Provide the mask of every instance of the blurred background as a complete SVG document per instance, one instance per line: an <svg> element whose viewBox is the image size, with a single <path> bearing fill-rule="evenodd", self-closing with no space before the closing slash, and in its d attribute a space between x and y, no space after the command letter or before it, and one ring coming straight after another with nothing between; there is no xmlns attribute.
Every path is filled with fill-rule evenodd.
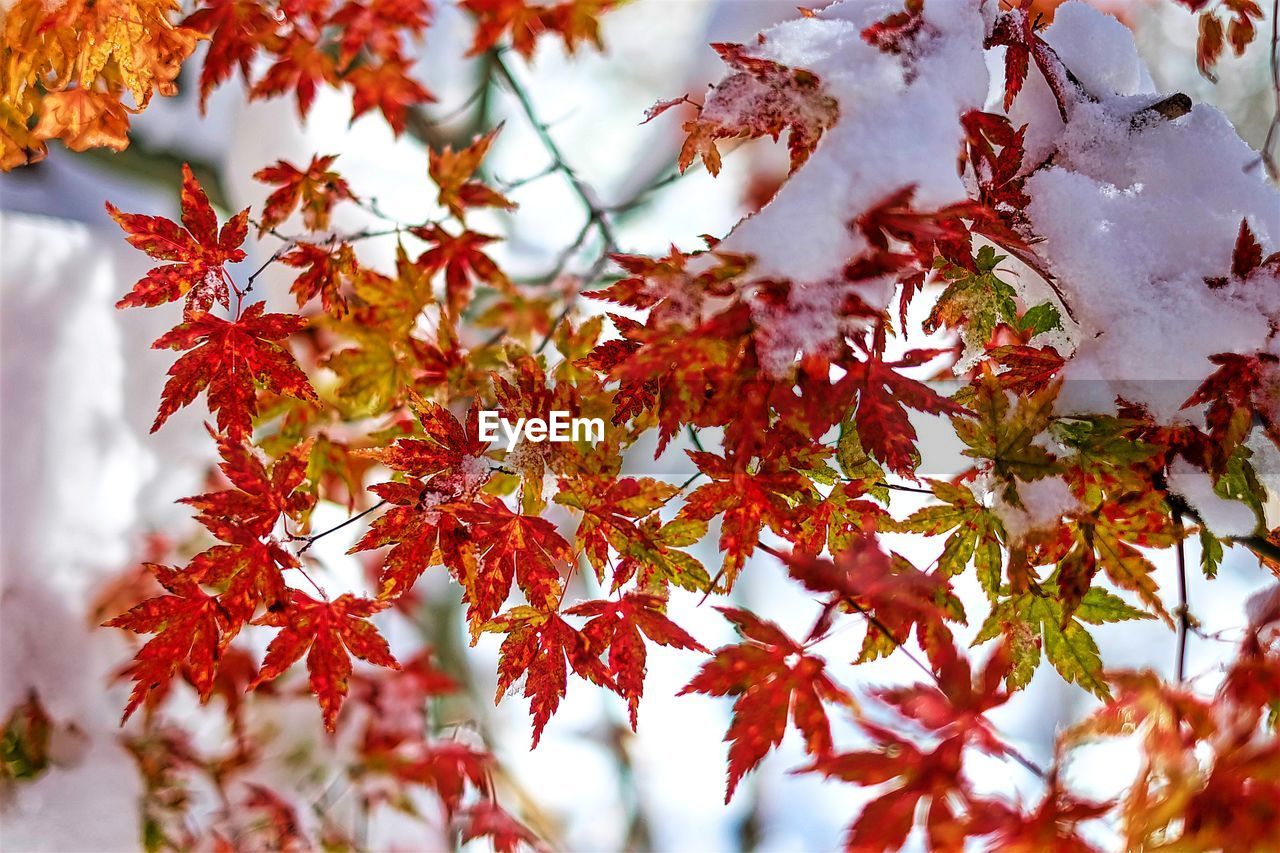
<svg viewBox="0 0 1280 853"><path fill-rule="evenodd" d="M156 435L147 434L170 357L148 347L168 326L165 312L117 311L111 306L150 265L106 216L102 203L176 218L179 165L190 161L224 213L262 204L268 190L250 175L278 158L303 164L314 154L332 154L355 191L401 222L423 221L433 214L435 193L427 178L426 145L465 144L474 134L509 119L486 165L496 184L521 182L546 170L547 156L513 98L482 60L464 58L472 27L466 14L443 2L413 71L440 99L397 140L377 114L351 122L349 96L323 89L307 122L298 122L291 100L248 103L237 79L216 92L201 116L192 84L174 98L158 98L134 121L133 144L123 154L70 154L57 146L43 163L0 176L0 653L0 720L36 690L52 718L75 723L56 732L52 768L35 780L2 790L0 845L9 850L135 850L142 785L133 759L119 744L118 718L128 689L111 678L133 653L121 632L94 628L114 580L145 556L157 533L178 538L195 530L187 509L172 502L202 489L214 449L202 428L203 406L185 409ZM795 733L746 782L730 806L723 805L728 700L674 696L701 663L699 655L652 647L638 735L631 735L621 701L577 681L534 752L525 702L514 697L492 706L497 643L487 636L472 650L455 611L457 593L430 573L421 581L422 612L387 614L382 627L402 661L427 637L468 692L451 712L452 723L485 738L504 766L503 799L558 849L809 850L834 848L862 802L851 789L788 773L805 762ZM603 17L604 56L586 50L571 58L548 39L530 64L510 57L516 72L572 167L610 204L638 199L617 224L624 252L664 254L669 244L695 249L702 234L722 235L767 197L786 173L785 147L764 142L739 148L716 180L700 170L636 199L671 169L682 137L673 115L641 126L644 111L658 99L698 94L724 72L708 42L748 42L760 29L794 14L795 0L636 0ZM1255 149L1266 134L1272 103L1265 45L1222 62L1217 86L1195 73L1195 17L1171 2L1097 2L1132 28L1158 88L1219 105ZM583 227L585 212L564 182L555 178L526 181L508 192L521 205L518 215L477 219L477 228L506 237L495 257L514 278L546 270ZM1230 554L1216 581L1191 576L1191 597L1206 634L1223 632L1218 640L1192 639L1188 670L1209 690L1243 620L1244 600L1266 580L1246 554ZM1043 665L1024 699L992 716L1020 749L1044 764L1056 730L1096 702ZM302 766L279 761L280 788L319 798L329 784L323 769L350 745L324 740L313 702L274 703L255 724L277 733L281 755L300 748L311 756ZM807 628L816 609L766 557L745 571L735 597L792 631ZM1100 627L1096 635L1109 666L1172 669L1173 635L1153 621ZM853 669L859 636L839 633L817 646L846 685L916 680L900 657ZM1114 748L1072 765L1073 782L1093 793L1113 792L1133 768L1131 757ZM693 596L676 597L672 617L710 648L732 640L727 623ZM431 849L443 842L388 811L367 828L374 849ZM359 586L363 569L343 553L360 531L354 527L324 540L313 551L325 572ZM1040 784L1016 766L993 760L973 765L977 784L1015 796ZM276 266L256 288L274 307L289 310L288 279ZM386 267L393 259L394 240L360 242L361 260ZM189 728L220 736L193 702L175 698ZM339 208L334 229L355 231L368 225L361 210ZM345 507L324 506L315 517L318 530L346 517ZM891 537L889 545L927 562L935 556ZM276 246L261 243L246 263L254 269ZM1156 555L1164 588L1173 576L1167 555ZM854 744L852 728L841 723L836 742ZM960 591L982 613L977 585ZM699 559L717 565L711 537Z"/></svg>

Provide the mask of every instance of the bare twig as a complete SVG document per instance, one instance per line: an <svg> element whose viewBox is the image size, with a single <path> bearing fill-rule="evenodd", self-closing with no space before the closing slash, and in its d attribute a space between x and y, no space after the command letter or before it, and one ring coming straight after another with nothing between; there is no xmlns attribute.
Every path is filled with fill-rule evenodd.
<svg viewBox="0 0 1280 853"><path fill-rule="evenodd" d="M1186 560L1184 545L1184 531L1181 512L1175 507L1172 514L1176 544L1176 564L1178 584L1177 633L1176 643L1175 672L1176 678L1179 683L1185 682L1186 658L1190 621L1188 606L1188 594Z"/></svg>
<svg viewBox="0 0 1280 853"><path fill-rule="evenodd" d="M367 509L324 531L306 536L291 536L290 539L294 541L302 541L306 543L297 551L298 555L305 553L316 541L337 531L361 519L385 505L388 501L382 500Z"/></svg>
<svg viewBox="0 0 1280 853"><path fill-rule="evenodd" d="M1273 0L1272 9L1272 29L1270 47L1270 66L1274 103L1273 116L1261 150L1261 159L1273 181L1280 181L1280 167L1273 149L1280 129L1280 0Z"/></svg>

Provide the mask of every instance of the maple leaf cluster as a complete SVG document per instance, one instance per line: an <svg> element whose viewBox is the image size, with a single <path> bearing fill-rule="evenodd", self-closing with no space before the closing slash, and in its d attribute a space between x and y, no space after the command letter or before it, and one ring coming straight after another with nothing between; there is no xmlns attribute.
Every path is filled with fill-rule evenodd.
<svg viewBox="0 0 1280 853"><path fill-rule="evenodd" d="M397 135L405 132L412 112L436 98L412 73L414 60L408 45L422 42L436 12L431 0L307 0L301 3L272 0L201 0L188 15L177 0L70 0L64 3L22 0L6 8L0 30L6 60L0 74L5 109L0 114L0 168L5 171L44 159L49 141L57 139L76 152L100 147L122 152L129 144L130 115L144 111L154 93L169 97L178 91L178 72L202 40L208 42L197 84L202 112L211 93L239 71L253 100L292 95L300 118L306 118L321 87L350 91L352 120L376 109ZM474 18L476 29L469 55L480 55L506 40L527 59L532 56L538 37L557 33L570 53L584 43L603 49L598 18L616 5L616 0L570 0L552 5L513 0L459 0L459 6Z"/></svg>
<svg viewBox="0 0 1280 853"><path fill-rule="evenodd" d="M1170 422L1123 398L1109 414L1063 413L1064 329L1074 316L1031 223L1028 181L1051 164L1027 161L1028 130L1008 117L1037 74L1063 117L1092 97L1041 34L1025 2L999 13L974 49L1004 49L1004 104L956 113L964 197L941 205L915 184L897 186L838 223L858 244L827 283L759 273L758 258L707 238L707 249L652 257L619 251L610 216L567 164L525 98L527 117L589 216L570 258L594 231L603 246L581 285L590 311L553 288L565 266L534 283L512 279L499 264L499 235L474 230L475 212L514 214L518 208L483 170L501 127L427 158L440 218L394 225L395 267L366 264L357 247L377 234L332 231L337 206L372 208L330 155L264 166L255 177L271 188L256 230L277 249L246 277L250 211L220 220L190 168L183 171L180 222L107 208L132 245L158 261L118 305L175 311L176 324L153 345L176 353L152 430L203 396L221 461L206 492L184 499L204 530L148 563L127 610L105 624L147 637L124 672L133 685L123 716L146 710L132 748L155 806L148 830L176 847L200 841L181 835L181 792L193 776L217 787L256 760L239 705L286 694L300 669L327 731L361 733L352 775L373 794L408 786L430 791L462 840L488 835L500 849L538 841L497 804L484 751L427 736L421 708L451 682L422 657L401 665L383 633L397 617L421 613L427 576L453 592L473 644L496 635L498 701L515 691L528 700L535 747L575 680L615 694L636 729L653 646L707 656L681 693L732 698L726 800L793 727L801 736L809 773L877 790L846 836L850 849L897 849L918 826L931 848L1091 849L1081 823L1112 820L1130 844L1264 849L1276 840L1276 603L1262 602L1213 702L1181 683L1107 670L1091 630L1102 624L1159 619L1185 641L1194 624L1187 604L1167 605L1151 554L1199 538L1203 573L1212 578L1228 544L1247 547L1280 572L1249 439L1280 440L1274 396L1280 369L1273 349L1215 354L1183 408L1203 417ZM198 9L185 25L210 35L202 97L239 67L256 97L292 91L305 114L319 85L351 85L357 114L377 106L396 132L428 93L408 73L404 41L421 36L432 11L424 1L267 6L254 0L221 2ZM818 160L848 112L817 73L759 57L753 47L717 45L730 71L685 126L679 171L699 159L716 174L724 139L787 136L793 175ZM985 715L1015 698L1044 665L1100 702L1100 709L1062 737L1048 769L1023 756ZM679 606L730 594L748 571L781 571L814 600L817 614L803 639L749 608L719 607L741 640L710 651L678 622ZM598 40L595 17L612 4L582 0L550 5L465 0L479 22L473 54L507 43L527 57L539 32L558 31L568 47ZM1071 791L1061 772L1076 747L1140 728L1145 769L1121 799L1097 802ZM231 755L206 757L164 724L160 708L180 679L204 702L223 701L238 739ZM246 784L224 796L257 820L216 830L232 846L305 844L295 806L273 789ZM608 423L602 440L492 446L479 436L482 409L515 421L563 412ZM934 31L920 2L853 34L910 80ZM1218 537L1169 481L1185 465L1258 518L1254 536ZM1206 292L1267 286L1280 270L1246 219ZM974 753L1014 763L1042 778L1042 794L1030 804L975 791L964 766ZM836 680L833 656L860 664L899 654L920 666L925 683L858 692ZM369 569L364 588L336 592L311 546L356 522L351 552ZM925 416L951 425L965 463L951 479L927 479L917 427ZM816 285L828 299L834 335L794 340L778 329ZM659 455L687 437L688 478L623 473L654 435ZM251 297L265 269L288 277L297 312L270 313ZM930 563L892 550L887 533L937 545ZM1010 283L1010 258L1046 285L1041 300ZM348 522L316 531L312 515L322 503L347 507ZM969 614L955 589L971 570L982 613ZM252 636L267 639L260 663L246 651ZM47 725L34 711L20 722L24 733ZM278 229L296 217L305 233L289 238ZM924 307L922 329L909 329L910 309ZM409 721L390 712L408 693Z"/></svg>

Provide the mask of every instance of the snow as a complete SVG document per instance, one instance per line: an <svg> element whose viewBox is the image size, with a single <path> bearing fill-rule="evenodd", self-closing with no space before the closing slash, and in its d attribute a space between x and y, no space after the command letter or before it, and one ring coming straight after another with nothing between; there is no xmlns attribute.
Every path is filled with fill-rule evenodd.
<svg viewBox="0 0 1280 853"><path fill-rule="evenodd" d="M1169 466L1168 483L1170 489L1183 497L1197 513L1212 533L1217 537L1246 536L1254 533L1259 521L1251 508L1243 502L1222 498L1214 490L1212 477L1180 457Z"/></svg>
<svg viewBox="0 0 1280 853"><path fill-rule="evenodd" d="M917 186L915 204L924 210L963 200L967 192L953 165L963 138L958 116L983 104L989 85L982 44L987 23L978 0L933 0L925 6L926 25L916 55L904 58L883 52L861 39L860 31L901 8L898 4L844 0L810 17L789 21L765 31L753 55L817 74L825 94L837 100L840 115L808 160L793 173L766 208L738 223L719 248L754 256L753 277L793 281L792 304L781 308L755 305L755 318L762 327L762 363L775 374L792 362L797 351L818 352L838 334L836 311L846 293L855 290L868 304L884 306L893 293L892 279L850 285L841 281L843 265L866 250L865 241L846 224L904 186Z"/></svg>
<svg viewBox="0 0 1280 853"><path fill-rule="evenodd" d="M1020 506L1004 500L1001 490L995 490L991 509L1000 519L1011 542L1023 541L1030 533L1056 527L1061 518L1079 507L1079 502L1071 492L1068 483L1060 477L1047 477L1043 479L1017 483L1017 495Z"/></svg>
<svg viewBox="0 0 1280 853"><path fill-rule="evenodd" d="M1268 347L1269 324L1280 317L1280 282L1263 274L1213 290L1204 279L1228 274L1239 223L1245 218L1267 252L1280 236L1280 196L1257 167L1257 157L1218 109L1203 105L1172 121L1155 118L1133 124L1133 116L1164 97L1147 93L1147 78L1130 35L1117 22L1081 3L1064 4L1045 36L1097 101L1081 100L1073 106L1065 127L1035 70L1014 111L1015 121L1031 121L1028 139L1040 147L1027 158L1033 166L1052 155L1052 163L1032 174L1027 183L1031 229L1045 240L1035 248L1058 280L1077 318L1077 347L1064 373L1068 381L1063 411L1112 411L1115 395L1145 406L1162 423L1188 417L1179 406L1213 369L1207 357L1225 351L1248 353ZM1057 126L1056 136L1046 139L1044 128ZM1088 385L1073 389L1073 379Z"/></svg>

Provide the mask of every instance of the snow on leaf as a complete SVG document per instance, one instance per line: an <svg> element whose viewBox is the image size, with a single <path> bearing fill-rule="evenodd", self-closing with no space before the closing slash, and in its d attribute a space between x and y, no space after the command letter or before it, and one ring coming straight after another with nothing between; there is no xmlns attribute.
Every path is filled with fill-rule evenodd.
<svg viewBox="0 0 1280 853"><path fill-rule="evenodd" d="M188 165L184 164L181 198L182 226L162 217L123 213L108 202L106 210L126 233L128 242L153 258L176 262L152 269L117 303L117 307L152 307L186 297L185 314L189 318L196 313L210 310L215 302L228 306L229 292L224 265L243 261L246 253L240 248L247 235L248 209L242 211L218 229L216 216L205 193Z"/></svg>
<svg viewBox="0 0 1280 853"><path fill-rule="evenodd" d="M746 46L720 43L711 45L734 72L719 83L707 97L697 117L685 123L683 128L687 135L678 159L679 170L684 172L697 156L714 176L719 173L721 160L715 141L735 137L757 138L768 135L776 141L784 130L790 130L789 145L792 172L804 163L823 135L838 119L838 103L825 93L817 76L805 70L789 68L770 60L753 57Z"/></svg>

